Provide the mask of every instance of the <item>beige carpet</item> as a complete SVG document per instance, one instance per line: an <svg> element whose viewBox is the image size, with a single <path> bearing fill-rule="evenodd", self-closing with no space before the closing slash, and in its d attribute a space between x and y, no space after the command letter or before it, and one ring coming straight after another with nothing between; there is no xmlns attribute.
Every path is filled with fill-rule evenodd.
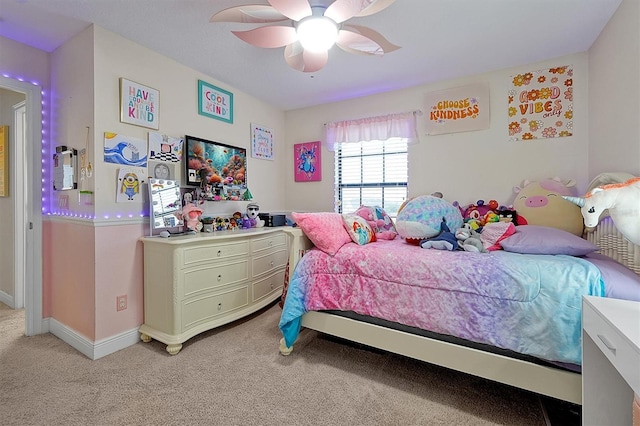
<svg viewBox="0 0 640 426"><path fill-rule="evenodd" d="M279 332L277 326L281 309L274 305L244 320L200 335L188 341L178 355L170 356L160 342L140 343L95 361L90 360L51 334L24 337L24 311L12 311L0 302L0 403L3 425L324 425L546 425L539 398L534 394L398 356L351 345L320 336L315 332L304 329L292 355L285 357L278 353Z"/></svg>

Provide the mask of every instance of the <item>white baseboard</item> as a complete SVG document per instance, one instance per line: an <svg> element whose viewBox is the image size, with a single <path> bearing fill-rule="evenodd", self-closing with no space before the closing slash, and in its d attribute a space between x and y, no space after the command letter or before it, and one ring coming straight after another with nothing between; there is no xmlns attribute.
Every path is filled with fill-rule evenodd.
<svg viewBox="0 0 640 426"><path fill-rule="evenodd" d="M0 302L1 302L13 309L15 309L15 304L14 297L5 292L0 290Z"/></svg>
<svg viewBox="0 0 640 426"><path fill-rule="evenodd" d="M96 360L103 357L140 342L140 335L137 327L133 329L108 338L93 342L65 325L50 317L49 322L49 331L54 335L62 340L92 360Z"/></svg>

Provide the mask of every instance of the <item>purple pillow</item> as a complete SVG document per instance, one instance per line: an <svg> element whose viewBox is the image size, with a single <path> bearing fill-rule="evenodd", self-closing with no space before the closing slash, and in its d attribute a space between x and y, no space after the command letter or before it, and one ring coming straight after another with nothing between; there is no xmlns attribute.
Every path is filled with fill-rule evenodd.
<svg viewBox="0 0 640 426"><path fill-rule="evenodd" d="M599 247L588 241L575 235L563 230L555 228L535 225L524 225L516 227L516 233L499 242L505 251L527 254L539 254L560 255L583 256L593 252L599 250Z"/></svg>

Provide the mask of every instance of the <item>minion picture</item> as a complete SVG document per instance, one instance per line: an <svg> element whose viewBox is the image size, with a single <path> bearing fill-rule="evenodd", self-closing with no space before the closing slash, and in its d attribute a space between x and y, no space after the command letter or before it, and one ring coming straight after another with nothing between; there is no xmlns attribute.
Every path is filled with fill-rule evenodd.
<svg viewBox="0 0 640 426"><path fill-rule="evenodd" d="M140 186L145 180L141 179L142 171L138 172L137 170L129 168L124 168L119 170L118 179L117 202L121 202L142 201L142 198L140 194Z"/></svg>

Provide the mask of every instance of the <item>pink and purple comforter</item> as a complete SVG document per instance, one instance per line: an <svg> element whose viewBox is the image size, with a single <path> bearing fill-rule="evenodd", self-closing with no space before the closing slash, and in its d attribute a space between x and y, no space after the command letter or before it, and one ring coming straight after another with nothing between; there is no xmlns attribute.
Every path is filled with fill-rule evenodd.
<svg viewBox="0 0 640 426"><path fill-rule="evenodd" d="M299 333L302 314L312 310L337 310L350 311L510 350L551 361L581 364L581 307L583 295L604 296L604 284L600 270L584 258L561 255L530 255L497 251L486 253L424 249L397 239L364 245L346 244L333 257L314 248L301 259L291 277L280 323L280 328L288 347L293 344Z"/></svg>

